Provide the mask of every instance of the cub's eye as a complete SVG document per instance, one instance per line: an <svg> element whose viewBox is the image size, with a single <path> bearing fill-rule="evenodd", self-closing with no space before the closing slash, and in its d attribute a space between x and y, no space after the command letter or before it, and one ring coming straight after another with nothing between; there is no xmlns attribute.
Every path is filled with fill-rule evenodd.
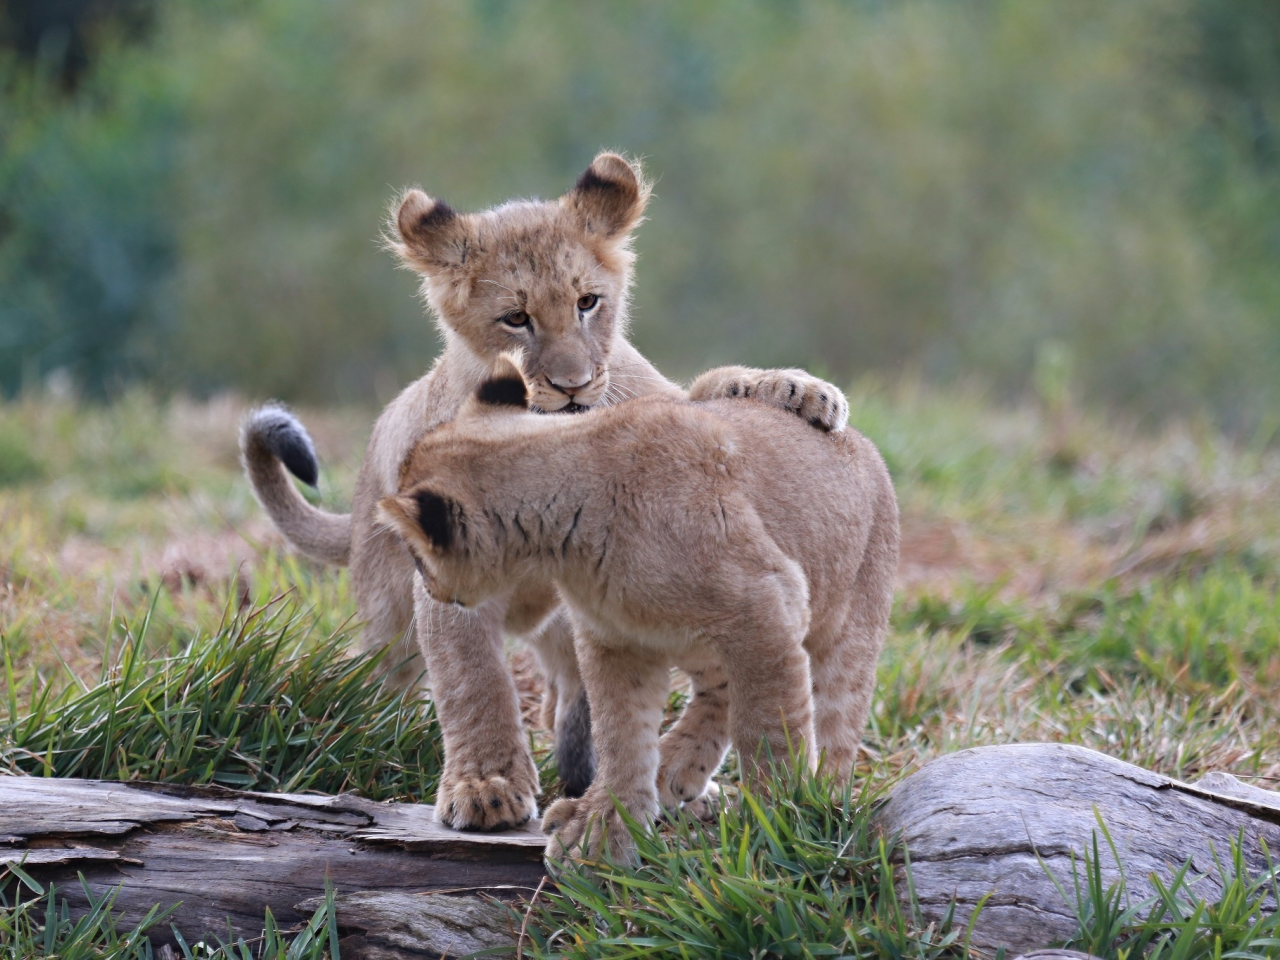
<svg viewBox="0 0 1280 960"><path fill-rule="evenodd" d="M522 310L517 310L506 314L499 318L500 322L514 329L526 329L530 324L530 318L526 311Z"/></svg>
<svg viewBox="0 0 1280 960"><path fill-rule="evenodd" d="M586 294L578 298L577 304L577 308L584 313L588 312L594 308L599 301L599 297L594 294Z"/></svg>

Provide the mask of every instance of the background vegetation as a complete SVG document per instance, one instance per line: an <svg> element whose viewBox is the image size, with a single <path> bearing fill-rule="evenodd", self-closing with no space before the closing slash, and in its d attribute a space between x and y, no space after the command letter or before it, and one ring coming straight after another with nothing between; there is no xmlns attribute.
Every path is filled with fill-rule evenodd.
<svg viewBox="0 0 1280 960"><path fill-rule="evenodd" d="M1145 415L1207 411L1232 428L1270 428L1280 407L1280 12L1269 0L1148 0L1026 4L1018 0L580 4L564 1L445 3L189 0L168 4L76 0L56 5L13 1L0 71L0 383L10 395L60 369L95 393L136 378L203 393L225 388L313 401L388 396L423 369L438 345L404 275L375 244L383 207L396 188L413 181L465 208L562 191L601 145L642 155L659 182L650 222L642 229L635 339L663 367L685 376L721 360L808 364L841 378L856 372L916 370L931 378L979 377L1011 395L1028 388L1038 364L1069 363L1085 396ZM59 27L53 8L81 10L74 30Z"/></svg>

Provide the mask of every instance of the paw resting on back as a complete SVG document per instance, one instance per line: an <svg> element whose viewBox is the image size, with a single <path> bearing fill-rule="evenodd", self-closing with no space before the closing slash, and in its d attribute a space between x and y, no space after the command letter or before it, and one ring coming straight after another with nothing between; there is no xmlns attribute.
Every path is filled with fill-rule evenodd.
<svg viewBox="0 0 1280 960"><path fill-rule="evenodd" d="M536 795L538 788L536 781L526 777L462 777L452 778L445 776L438 792L435 810L437 820L454 829L465 830L493 831L517 827L527 822L537 814Z"/></svg>
<svg viewBox="0 0 1280 960"><path fill-rule="evenodd" d="M708 372L698 379L690 389L690 400L734 398L749 398L772 404L794 412L814 426L827 431L839 431L847 424L849 409L844 393L833 385L798 369L764 370L742 367L723 367Z"/></svg>
<svg viewBox="0 0 1280 960"><path fill-rule="evenodd" d="M798 370L766 371L755 382L743 381L744 395L756 397L766 402L770 402L796 413L813 425L827 431L839 431L847 425L849 410L844 393L830 384Z"/></svg>

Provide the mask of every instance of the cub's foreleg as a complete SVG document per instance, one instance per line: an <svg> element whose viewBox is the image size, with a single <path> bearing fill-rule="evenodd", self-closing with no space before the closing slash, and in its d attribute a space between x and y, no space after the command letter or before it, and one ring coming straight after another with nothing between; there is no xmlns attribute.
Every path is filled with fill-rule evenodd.
<svg viewBox="0 0 1280 960"><path fill-rule="evenodd" d="M659 761L659 733L665 697L669 686L669 670L666 658L642 647L628 646L618 637L605 638L588 629L579 630L577 648L582 675L592 706L592 723L598 759L597 776L581 799L560 799L547 810L543 820L543 831L552 835L546 855L555 861L570 857L596 857L606 850L615 859L627 857L633 850L632 838L614 806L615 798L628 813L640 821L652 820L659 812L656 783Z"/></svg>
<svg viewBox="0 0 1280 960"><path fill-rule="evenodd" d="M503 606L495 601L473 610L438 603L427 595L419 577L414 580L416 630L427 661L434 701L444 740L445 766L436 800L436 819L456 829L494 830L520 825L537 814L538 775L522 727L517 693L502 654Z"/></svg>
<svg viewBox="0 0 1280 960"><path fill-rule="evenodd" d="M713 813L714 799L707 795L710 778L721 765L729 745L729 683L727 675L719 663L710 658L679 662L691 680L690 698L676 725L661 738L658 786L659 802L670 810L683 804L698 817Z"/></svg>

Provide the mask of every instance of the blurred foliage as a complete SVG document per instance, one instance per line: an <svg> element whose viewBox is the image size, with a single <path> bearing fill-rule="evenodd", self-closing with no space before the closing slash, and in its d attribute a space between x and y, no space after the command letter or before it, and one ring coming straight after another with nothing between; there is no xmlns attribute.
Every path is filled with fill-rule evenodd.
<svg viewBox="0 0 1280 960"><path fill-rule="evenodd" d="M98 24L94 64L69 94L52 66L12 53L0 72L0 383L10 393L63 367L93 391L134 376L202 392L226 386L308 400L382 397L423 370L439 344L406 276L376 244L384 204L399 186L414 182L464 208L562 191L601 146L640 154L659 181L650 221L642 230L634 340L671 374L688 375L714 362L802 363L841 378L855 371L913 369L937 379L976 375L1010 394L1033 387L1050 349L1080 395L1146 415L1207 409L1223 424L1254 429L1280 405L1280 157L1280 8L1268 0L1162 0L1029 4L1013 0L879 2L578 4L557 0L456 3L187 0L161 6L142 42Z"/></svg>

